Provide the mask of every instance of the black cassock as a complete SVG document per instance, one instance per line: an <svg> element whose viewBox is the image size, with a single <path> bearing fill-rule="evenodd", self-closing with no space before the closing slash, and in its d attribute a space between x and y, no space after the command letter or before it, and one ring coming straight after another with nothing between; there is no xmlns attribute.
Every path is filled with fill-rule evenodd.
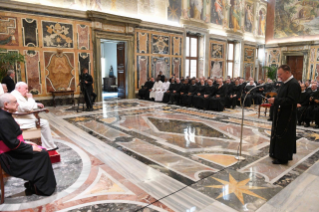
<svg viewBox="0 0 319 212"><path fill-rule="evenodd" d="M88 108L92 108L94 103L95 99L97 96L93 91L93 85L92 87L93 82L93 78L92 77L90 74L86 73L87 74L83 74L80 76L81 90L84 95L87 107ZM87 81L87 83L84 82Z"/></svg>
<svg viewBox="0 0 319 212"><path fill-rule="evenodd" d="M301 91L300 85L297 80L294 78L284 84L282 84L275 99L274 104L273 118L270 143L269 154L272 157L283 162L285 162L292 159L295 152L296 154L296 125L297 109L297 105Z"/></svg>
<svg viewBox="0 0 319 212"><path fill-rule="evenodd" d="M139 95L140 99L144 99L149 100L149 97L150 91L148 90L152 89L152 88L154 84L155 83L151 81L147 81L142 87L139 91Z"/></svg>
<svg viewBox="0 0 319 212"><path fill-rule="evenodd" d="M56 187L56 181L51 162L47 151L43 150L40 152L34 152L32 146L28 144L21 142L17 137L22 134L19 126L15 121L12 116L12 114L7 112L0 109L0 121L1 125L0 132L0 139L11 151L1 154L0 155L0 162L3 170L10 175L19 178L29 181L35 188L34 190L39 194L47 196L51 195L55 191Z"/></svg>
<svg viewBox="0 0 319 212"><path fill-rule="evenodd" d="M217 90L215 94L210 100L210 109L216 111L223 111L225 107L225 98L227 89L225 85L223 85L219 88L217 88ZM216 95L219 95L219 97L216 97Z"/></svg>
<svg viewBox="0 0 319 212"><path fill-rule="evenodd" d="M309 102L310 94L305 91L305 92L300 94L300 97L298 103L299 105L300 103L301 107L297 108L297 117L298 123L300 123L306 121L306 112L309 105Z"/></svg>
<svg viewBox="0 0 319 212"><path fill-rule="evenodd" d="M194 85L190 85L188 88L188 92L186 93L182 96L181 97L181 106L185 106L190 107L193 101L192 100L193 98L197 93L199 87L195 84Z"/></svg>
<svg viewBox="0 0 319 212"><path fill-rule="evenodd" d="M193 96L192 100L192 104L195 108L199 108L198 109L202 107L200 104L201 98L203 97L205 89L206 86L204 85L200 85L199 84L198 89L195 95Z"/></svg>
<svg viewBox="0 0 319 212"><path fill-rule="evenodd" d="M246 96L246 99L244 105L245 107L249 107L251 106L253 97L255 93L255 90L252 90L247 96L247 94L251 89L255 87L254 85L247 85L246 87L245 85L244 91L242 97L242 103L244 100Z"/></svg>

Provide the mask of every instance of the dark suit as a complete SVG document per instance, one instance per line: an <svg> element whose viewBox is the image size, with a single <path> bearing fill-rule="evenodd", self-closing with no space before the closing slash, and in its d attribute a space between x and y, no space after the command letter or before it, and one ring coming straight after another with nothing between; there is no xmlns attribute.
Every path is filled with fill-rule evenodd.
<svg viewBox="0 0 319 212"><path fill-rule="evenodd" d="M7 76L3 78L1 83L4 84L6 84L8 91L8 93L12 92L15 88L15 83L11 77L7 75Z"/></svg>

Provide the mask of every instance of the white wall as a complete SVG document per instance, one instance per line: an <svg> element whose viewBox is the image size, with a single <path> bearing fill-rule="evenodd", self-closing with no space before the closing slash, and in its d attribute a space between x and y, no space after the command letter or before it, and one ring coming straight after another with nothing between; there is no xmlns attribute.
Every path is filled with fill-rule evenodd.
<svg viewBox="0 0 319 212"><path fill-rule="evenodd" d="M104 77L109 77L109 71L112 64L113 68L113 72L115 77L117 78L117 44L115 43L102 43L101 46L101 56L102 80L101 78L102 82Z"/></svg>

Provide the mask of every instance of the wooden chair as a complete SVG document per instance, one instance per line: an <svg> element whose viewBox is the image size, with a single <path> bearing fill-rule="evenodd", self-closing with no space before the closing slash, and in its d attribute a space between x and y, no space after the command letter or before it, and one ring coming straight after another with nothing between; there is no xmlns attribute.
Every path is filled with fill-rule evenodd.
<svg viewBox="0 0 319 212"><path fill-rule="evenodd" d="M22 134L24 139L27 140L34 142L39 145L42 145L41 138L41 133L40 120L39 113L44 112L48 113L49 111L48 109L44 108L42 109L26 112L17 112L13 114L14 116L15 117L16 117L33 114L36 118L37 120L35 121L36 127L34 128L24 129Z"/></svg>
<svg viewBox="0 0 319 212"><path fill-rule="evenodd" d="M39 145L42 145L41 139L41 135L40 120L39 113L44 112L48 113L49 111L50 110L43 108L45 109L41 109L28 112L17 112L13 114L16 117L32 114L38 119L34 122L36 123L36 128L32 128L23 130L23 137L25 140L29 140L34 142ZM0 165L0 177L1 195L1 199L0 204L3 204L4 200L5 191L4 190L4 179L10 177L9 175L5 173L2 169L1 164Z"/></svg>
<svg viewBox="0 0 319 212"><path fill-rule="evenodd" d="M260 111L262 107L265 108L265 113L264 111L265 117L267 113L267 109L271 107L271 104L267 103L266 104L266 99L264 99L262 103L262 104L259 105L258 112L258 119L260 116ZM269 92L264 95L267 97L269 96L270 98L278 96L277 95L277 93L273 92Z"/></svg>

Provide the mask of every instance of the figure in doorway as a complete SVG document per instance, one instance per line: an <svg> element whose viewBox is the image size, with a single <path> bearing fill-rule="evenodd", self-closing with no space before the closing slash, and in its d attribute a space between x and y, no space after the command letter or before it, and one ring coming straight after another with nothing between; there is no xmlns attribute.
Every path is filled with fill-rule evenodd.
<svg viewBox="0 0 319 212"><path fill-rule="evenodd" d="M83 68L82 71L82 73L80 77L80 81L79 85L81 86L81 91L84 96L87 107L87 111L93 111L93 105L95 100L97 96L93 91L93 85L92 87L93 81L92 75L88 74L88 70L87 68Z"/></svg>

